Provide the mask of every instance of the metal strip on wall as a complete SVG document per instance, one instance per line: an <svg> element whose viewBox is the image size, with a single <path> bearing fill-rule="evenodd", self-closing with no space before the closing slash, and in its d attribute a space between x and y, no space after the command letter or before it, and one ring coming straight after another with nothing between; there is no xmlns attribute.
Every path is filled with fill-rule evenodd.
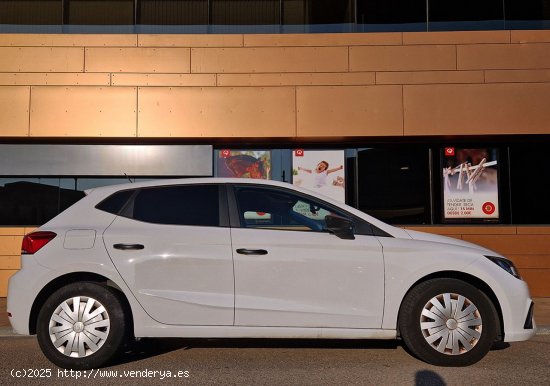
<svg viewBox="0 0 550 386"><path fill-rule="evenodd" d="M1 144L0 149L0 175L19 176L121 176L125 175L130 176L211 176L213 168L213 150L211 145L55 145L33 144Z"/></svg>

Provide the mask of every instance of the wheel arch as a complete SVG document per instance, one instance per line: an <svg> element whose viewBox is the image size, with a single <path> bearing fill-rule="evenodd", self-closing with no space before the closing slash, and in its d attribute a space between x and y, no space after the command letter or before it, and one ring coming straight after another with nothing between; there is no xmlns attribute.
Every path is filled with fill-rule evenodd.
<svg viewBox="0 0 550 386"><path fill-rule="evenodd" d="M76 282L92 282L105 285L115 290L124 307L124 313L127 317L128 333L130 336L134 336L133 313L129 302L126 296L122 290L115 282L104 276L95 273L87 272L73 272L55 278L42 288L36 297L32 305L29 320L29 333L32 335L36 334L38 316L41 306L51 294L66 285Z"/></svg>
<svg viewBox="0 0 550 386"><path fill-rule="evenodd" d="M399 325L399 319L401 316L401 309L403 305L403 302L409 292L419 284L432 279L448 278L461 280L478 288L489 298L497 313L498 323L497 339L502 341L504 337L503 330L504 332L503 316L500 304L496 295L489 285L479 278L467 273L458 271L438 271L425 276L419 279L409 287L401 300L398 313L397 326L397 335L400 336Z"/></svg>

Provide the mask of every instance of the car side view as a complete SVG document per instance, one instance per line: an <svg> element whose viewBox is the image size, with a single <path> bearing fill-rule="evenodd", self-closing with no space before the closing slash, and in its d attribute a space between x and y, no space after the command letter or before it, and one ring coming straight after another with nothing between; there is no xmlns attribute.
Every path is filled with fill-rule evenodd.
<svg viewBox="0 0 550 386"><path fill-rule="evenodd" d="M60 367L76 369L99 368L118 355L128 339L147 337L400 339L418 359L440 366L468 366L485 357L495 341L522 341L534 336L533 304L527 287L510 260L493 251L464 241L393 227L347 205L285 183L258 180L205 178L145 182L92 189L84 198L23 239L21 270L9 279L8 310L13 328L19 334L35 334L46 357Z"/></svg>

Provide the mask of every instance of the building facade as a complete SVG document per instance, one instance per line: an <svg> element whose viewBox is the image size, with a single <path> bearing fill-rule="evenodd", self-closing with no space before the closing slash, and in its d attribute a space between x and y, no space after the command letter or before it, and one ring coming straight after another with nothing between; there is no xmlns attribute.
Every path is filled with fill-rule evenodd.
<svg viewBox="0 0 550 386"><path fill-rule="evenodd" d="M233 155L269 155L269 166L262 176L294 183L298 182L297 156L312 151L341 152L345 174L341 183L345 193L342 200L395 225L448 235L484 245L514 260L535 296L550 296L550 209L548 205L550 173L545 163L550 142L550 31L501 29L488 31L287 33L174 34L158 33L0 33L0 296L6 296L7 280L20 266L21 237L79 199L86 188L141 179L220 175L221 160ZM476 215L450 194L471 179L462 173L465 164L484 171L493 194ZM101 156L106 148L115 155L113 159ZM110 160L98 167L95 160Z"/></svg>

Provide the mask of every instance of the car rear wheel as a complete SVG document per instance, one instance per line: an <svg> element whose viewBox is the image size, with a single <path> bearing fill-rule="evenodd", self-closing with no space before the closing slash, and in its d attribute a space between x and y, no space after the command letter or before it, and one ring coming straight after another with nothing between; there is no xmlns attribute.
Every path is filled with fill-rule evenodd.
<svg viewBox="0 0 550 386"><path fill-rule="evenodd" d="M466 366L477 362L487 354L496 338L498 329L498 317L492 302L481 290L461 280L446 278L439 278L423 282L411 289L403 301L399 317L399 328L402 339L411 352L422 360L431 364L442 366Z"/></svg>
<svg viewBox="0 0 550 386"><path fill-rule="evenodd" d="M110 288L93 282L81 282L67 285L54 292L46 301L39 312L37 324L37 336L40 347L49 360L60 367L74 369L88 369L101 367L115 356L124 343L126 328L124 309L116 292Z"/></svg>

